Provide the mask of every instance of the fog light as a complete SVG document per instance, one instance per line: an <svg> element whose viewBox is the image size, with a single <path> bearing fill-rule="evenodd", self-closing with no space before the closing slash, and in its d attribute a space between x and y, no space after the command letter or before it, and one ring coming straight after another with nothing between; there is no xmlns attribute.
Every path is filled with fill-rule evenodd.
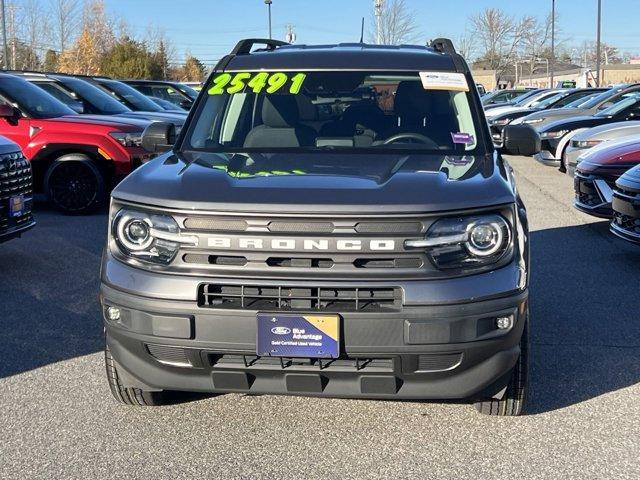
<svg viewBox="0 0 640 480"><path fill-rule="evenodd" d="M496 325L498 329L505 330L511 328L512 324L512 317L498 317L496 320Z"/></svg>
<svg viewBox="0 0 640 480"><path fill-rule="evenodd" d="M119 308L109 306L106 310L106 315L108 320L112 321L116 321L120 320L121 316L121 312Z"/></svg>

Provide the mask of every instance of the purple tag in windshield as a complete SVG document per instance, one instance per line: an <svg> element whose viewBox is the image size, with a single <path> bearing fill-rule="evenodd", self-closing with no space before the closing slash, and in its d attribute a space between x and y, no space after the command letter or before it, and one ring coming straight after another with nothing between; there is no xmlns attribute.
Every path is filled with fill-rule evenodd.
<svg viewBox="0 0 640 480"><path fill-rule="evenodd" d="M466 133L456 133L452 132L451 135L453 143L457 144L461 144L468 145L475 143L475 140L473 135Z"/></svg>

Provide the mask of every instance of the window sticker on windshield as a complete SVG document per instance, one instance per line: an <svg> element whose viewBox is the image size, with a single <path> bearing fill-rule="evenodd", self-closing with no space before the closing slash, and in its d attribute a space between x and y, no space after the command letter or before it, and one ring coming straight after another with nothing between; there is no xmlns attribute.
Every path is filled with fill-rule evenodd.
<svg viewBox="0 0 640 480"><path fill-rule="evenodd" d="M468 133L460 132L451 132L451 134L452 140L454 144L459 144L470 145L475 143L475 141L474 136Z"/></svg>
<svg viewBox="0 0 640 480"><path fill-rule="evenodd" d="M463 73L443 72L419 72L423 87L426 90L437 90L460 91L469 91L469 87L466 78Z"/></svg>
<svg viewBox="0 0 640 480"><path fill-rule="evenodd" d="M289 74L282 72L240 72L235 74L225 73L220 74L213 78L212 85L208 90L209 95L233 94L246 91L247 87L254 93L259 93L264 92L268 94L276 93L286 87L287 92L294 95L299 93L306 78L306 74L302 73Z"/></svg>

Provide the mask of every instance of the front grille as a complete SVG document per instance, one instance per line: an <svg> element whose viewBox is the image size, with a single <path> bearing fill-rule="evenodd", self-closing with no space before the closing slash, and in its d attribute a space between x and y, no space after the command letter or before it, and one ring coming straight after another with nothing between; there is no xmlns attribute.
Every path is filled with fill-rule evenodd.
<svg viewBox="0 0 640 480"><path fill-rule="evenodd" d="M452 369L459 365L462 360L462 353L452 353L450 354L429 354L419 355L418 360L418 371L425 372L430 372L451 370Z"/></svg>
<svg viewBox="0 0 640 480"><path fill-rule="evenodd" d="M575 201L586 206L595 207L601 205L604 201L594 183L595 178L585 176L579 173L576 173L574 181L575 191Z"/></svg>
<svg viewBox="0 0 640 480"><path fill-rule="evenodd" d="M368 287L320 287L288 286L235 285L210 283L201 285L198 292L198 305L203 308L260 310L273 311L305 311L314 310L340 312L365 311L363 312L400 311L402 304L401 288Z"/></svg>
<svg viewBox="0 0 640 480"><path fill-rule="evenodd" d="M0 155L0 231L12 227L18 227L31 221L31 213L28 208L24 214L18 217L9 218L9 199L22 194L26 200L32 198L32 178L30 162L20 153L15 153Z"/></svg>
<svg viewBox="0 0 640 480"><path fill-rule="evenodd" d="M154 357L159 362L167 365L188 367L192 366L191 362L186 354L185 349L178 347L169 346L163 345L147 344L146 347L150 355Z"/></svg>
<svg viewBox="0 0 640 480"><path fill-rule="evenodd" d="M640 234L640 218L636 218L614 211L613 223L622 229L631 233Z"/></svg>
<svg viewBox="0 0 640 480"><path fill-rule="evenodd" d="M208 355L210 365L215 368L243 368L249 370L283 370L308 371L316 373L320 371L344 371L373 373L386 372L394 372L394 358L367 358L363 357L331 359L301 358L267 357L263 357L248 355L226 354L217 354L213 353Z"/></svg>

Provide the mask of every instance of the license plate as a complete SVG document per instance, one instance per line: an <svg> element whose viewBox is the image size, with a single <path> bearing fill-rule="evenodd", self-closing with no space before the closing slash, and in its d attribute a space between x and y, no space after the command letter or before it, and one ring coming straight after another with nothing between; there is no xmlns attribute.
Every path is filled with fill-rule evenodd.
<svg viewBox="0 0 640 480"><path fill-rule="evenodd" d="M9 211L10 217L18 217L23 215L25 211L25 204L23 195L18 195L9 198Z"/></svg>
<svg viewBox="0 0 640 480"><path fill-rule="evenodd" d="M290 314L257 313L257 327L256 350L258 356L264 356L302 358L338 358L340 353L340 317L336 315Z"/></svg>

